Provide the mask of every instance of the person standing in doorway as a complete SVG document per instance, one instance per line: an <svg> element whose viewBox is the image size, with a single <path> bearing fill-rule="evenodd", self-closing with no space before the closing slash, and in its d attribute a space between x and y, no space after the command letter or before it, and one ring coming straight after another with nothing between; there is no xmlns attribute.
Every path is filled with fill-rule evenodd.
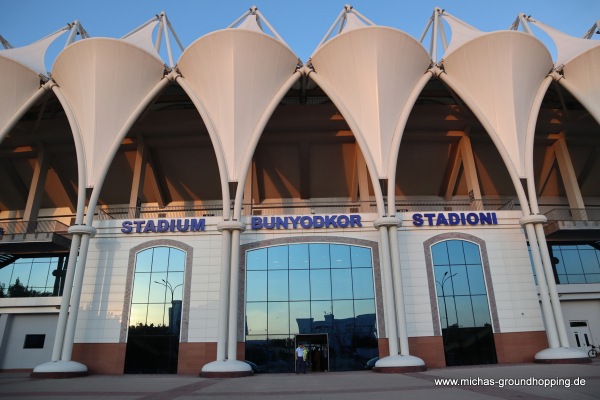
<svg viewBox="0 0 600 400"><path fill-rule="evenodd" d="M301 373L306 374L306 364L304 360L304 346L303 344L299 344L295 351L296 373L297 374Z"/></svg>

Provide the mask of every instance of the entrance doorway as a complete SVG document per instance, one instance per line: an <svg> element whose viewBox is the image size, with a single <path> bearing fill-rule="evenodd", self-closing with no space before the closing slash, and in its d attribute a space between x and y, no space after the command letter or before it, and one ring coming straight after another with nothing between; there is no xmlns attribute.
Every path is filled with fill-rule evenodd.
<svg viewBox="0 0 600 400"><path fill-rule="evenodd" d="M301 334L295 335L295 349L300 344L304 344L306 349L308 349L307 362L307 370L314 372L322 372L329 371L328 334Z"/></svg>
<svg viewBox="0 0 600 400"><path fill-rule="evenodd" d="M587 349L593 344L591 332L590 332L587 321L570 321L570 325L571 331L574 337L576 346L579 348L583 347Z"/></svg>

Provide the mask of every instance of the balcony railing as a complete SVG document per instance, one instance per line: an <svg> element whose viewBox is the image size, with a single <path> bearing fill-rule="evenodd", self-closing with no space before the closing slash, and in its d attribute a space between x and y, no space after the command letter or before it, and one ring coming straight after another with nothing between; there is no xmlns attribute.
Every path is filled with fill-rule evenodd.
<svg viewBox="0 0 600 400"><path fill-rule="evenodd" d="M321 214L377 213L376 203L372 201L348 201L326 202L291 201L277 203L247 204L243 206L242 214L247 216L268 215L298 215ZM98 208L97 215L98 220L144 219L197 217L216 216L223 216L222 206L218 204L210 205L156 207L108 207ZM514 204L513 200L499 199L489 200L424 200L396 201L396 210L400 212L439 211L514 210Z"/></svg>
<svg viewBox="0 0 600 400"><path fill-rule="evenodd" d="M56 233L63 234L67 234L68 226L56 220L37 220L33 221L0 221L0 237L9 235L40 234Z"/></svg>
<svg viewBox="0 0 600 400"><path fill-rule="evenodd" d="M578 209L566 208L556 208L544 214L548 218L548 222L561 221L600 221L600 207L591 207L589 208Z"/></svg>

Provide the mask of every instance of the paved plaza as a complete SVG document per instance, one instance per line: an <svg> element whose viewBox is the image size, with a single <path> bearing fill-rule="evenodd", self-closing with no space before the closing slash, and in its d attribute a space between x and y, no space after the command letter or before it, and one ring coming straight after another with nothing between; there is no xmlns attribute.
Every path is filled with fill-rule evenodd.
<svg viewBox="0 0 600 400"><path fill-rule="evenodd" d="M380 374L369 371L309 373L305 375L287 374L260 374L244 378L214 379L173 375L136 375L106 376L94 375L82 378L62 379L31 379L27 373L0 373L0 399L23 400L35 399L54 400L76 399L97 400L105 399L126 400L210 399L227 400L281 399L300 400L328 399L359 400L371 399L382 400L441 399L445 400L496 399L544 399L577 400L600 399L600 359L590 364L568 365L520 364L431 369L425 372L404 374Z"/></svg>

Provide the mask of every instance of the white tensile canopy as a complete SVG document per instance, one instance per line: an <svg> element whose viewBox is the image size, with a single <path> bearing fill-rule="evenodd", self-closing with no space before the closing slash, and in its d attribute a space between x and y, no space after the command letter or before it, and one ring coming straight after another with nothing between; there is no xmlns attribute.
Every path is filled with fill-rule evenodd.
<svg viewBox="0 0 600 400"><path fill-rule="evenodd" d="M53 78L58 84L74 113L79 128L85 154L86 176L86 187L93 187L98 179L98 175L107 158L111 156L109 151L125 123L134 110L157 83L163 78L164 64L154 51L150 52L140 47L137 34L133 44L127 39L94 38L74 43L61 52L56 59L52 73ZM144 30L147 35L152 32Z"/></svg>
<svg viewBox="0 0 600 400"><path fill-rule="evenodd" d="M426 51L415 39L403 32L393 28L378 26L367 26L358 20L352 13L347 13L348 22L342 33L328 41L316 50L311 59L317 75L331 89L342 104L337 104L343 115L345 110L351 115L344 115L346 119L352 117L360 130L355 135L362 135L373 159L379 178L386 178L388 174L388 163L392 150L392 142L400 116L407 104L408 98L429 67L431 61Z"/></svg>
<svg viewBox="0 0 600 400"><path fill-rule="evenodd" d="M513 31L501 31L486 33L479 31L444 13L441 17L448 22L452 30L452 40L443 59L443 66L446 73L471 100L470 107L477 106L493 128L521 178L526 177L526 138L529 120L536 97L544 79L552 69L551 55L541 41L526 33Z"/></svg>
<svg viewBox="0 0 600 400"><path fill-rule="evenodd" d="M240 176L244 156L254 130L268 105L285 82L289 79L296 69L298 58L284 43L262 32L257 24L255 15L251 14L238 28L230 28L210 33L198 39L187 48L181 56L177 64L179 70L196 97L203 105L210 121L206 123L212 138L217 154L222 153L230 183L244 180L246 176Z"/></svg>
<svg viewBox="0 0 600 400"><path fill-rule="evenodd" d="M29 99L37 92L40 87L40 74L46 74L44 62L44 57L47 49L52 43L56 39L69 28L64 28L30 45L22 47L2 50L0 50L0 132L4 131L4 127ZM0 142L3 135L0 134Z"/></svg>
<svg viewBox="0 0 600 400"><path fill-rule="evenodd" d="M583 104L600 124L600 74L598 70L600 63L600 41L573 37L568 35L538 21L530 19L529 22L534 24L545 32L552 38L556 45L557 49L557 58L555 65L557 69L562 69L564 78L568 83L562 82L575 97Z"/></svg>

